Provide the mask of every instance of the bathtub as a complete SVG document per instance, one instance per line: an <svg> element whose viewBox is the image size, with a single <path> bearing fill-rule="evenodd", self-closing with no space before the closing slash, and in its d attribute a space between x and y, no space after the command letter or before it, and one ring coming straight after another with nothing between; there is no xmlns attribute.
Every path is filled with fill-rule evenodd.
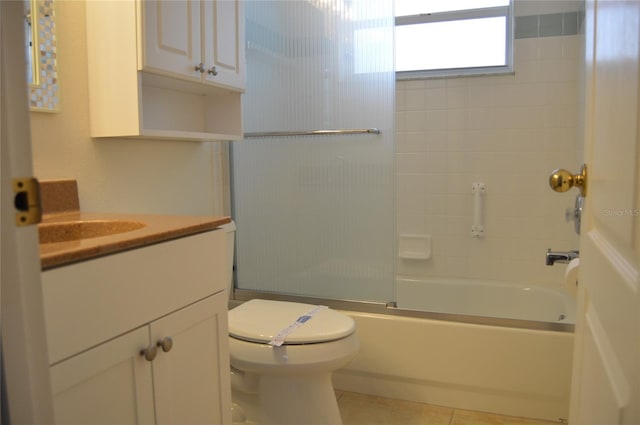
<svg viewBox="0 0 640 425"><path fill-rule="evenodd" d="M334 373L333 380L336 389L465 409L556 421L568 418L573 344L573 325L574 309L572 299L564 294L546 289L514 284L452 280L442 281L397 279L397 302L388 304L318 299L250 291L236 290L233 297L238 301L257 297L323 304L342 311L354 319L361 346L359 353L348 366Z"/></svg>
<svg viewBox="0 0 640 425"><path fill-rule="evenodd" d="M575 300L568 293L536 286L514 283L496 282L466 279L436 278L423 279L397 278L396 283L396 304L398 308L431 312L486 317L500 318L549 323L559 322L573 324L575 320Z"/></svg>

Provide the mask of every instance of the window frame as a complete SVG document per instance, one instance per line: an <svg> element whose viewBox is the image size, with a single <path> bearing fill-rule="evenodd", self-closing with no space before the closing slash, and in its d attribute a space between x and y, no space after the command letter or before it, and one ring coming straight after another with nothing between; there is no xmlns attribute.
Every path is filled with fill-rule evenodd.
<svg viewBox="0 0 640 425"><path fill-rule="evenodd" d="M509 5L483 8L429 13L395 17L395 27L404 25L427 24L432 23L495 17L506 17L505 46L505 65L425 70L396 71L396 80L403 80L452 77L478 75L513 74L514 15L513 11L514 5L514 0L510 0Z"/></svg>

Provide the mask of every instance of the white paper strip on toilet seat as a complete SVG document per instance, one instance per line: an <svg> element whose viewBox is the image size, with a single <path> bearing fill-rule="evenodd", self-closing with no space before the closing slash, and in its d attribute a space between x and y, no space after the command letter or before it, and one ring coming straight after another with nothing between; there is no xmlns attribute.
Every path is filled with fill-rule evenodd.
<svg viewBox="0 0 640 425"><path fill-rule="evenodd" d="M280 346L284 344L286 337L299 327L303 325L316 314L321 311L328 308L327 306L318 305L305 314L297 318L296 321L291 324L283 329L274 337L269 341L269 345Z"/></svg>

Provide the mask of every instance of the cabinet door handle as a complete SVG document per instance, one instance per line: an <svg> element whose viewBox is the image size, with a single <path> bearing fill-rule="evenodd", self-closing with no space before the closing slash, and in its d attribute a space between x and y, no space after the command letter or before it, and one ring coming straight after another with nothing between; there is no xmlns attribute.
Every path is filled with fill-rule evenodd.
<svg viewBox="0 0 640 425"><path fill-rule="evenodd" d="M204 64L202 62L200 63L194 67L195 71L199 71L201 74L205 72L206 69Z"/></svg>
<svg viewBox="0 0 640 425"><path fill-rule="evenodd" d="M155 358L157 354L157 350L156 346L152 345L150 345L140 351L140 355L144 357L146 361L153 361Z"/></svg>
<svg viewBox="0 0 640 425"><path fill-rule="evenodd" d="M157 345L157 346L162 348L163 352L168 352L172 349L173 343L173 339L169 336L165 336L162 340L158 340Z"/></svg>
<svg viewBox="0 0 640 425"><path fill-rule="evenodd" d="M218 74L218 72L216 66L212 66L207 72L211 75L213 76L217 76Z"/></svg>

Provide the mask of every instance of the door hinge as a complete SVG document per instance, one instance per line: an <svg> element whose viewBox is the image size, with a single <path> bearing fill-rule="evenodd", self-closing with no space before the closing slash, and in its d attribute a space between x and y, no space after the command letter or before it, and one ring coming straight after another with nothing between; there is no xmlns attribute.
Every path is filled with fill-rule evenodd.
<svg viewBox="0 0 640 425"><path fill-rule="evenodd" d="M39 223L41 221L42 213L40 196L39 183L37 179L32 177L16 178L12 180L14 196L14 206L16 210L16 226L25 226Z"/></svg>

